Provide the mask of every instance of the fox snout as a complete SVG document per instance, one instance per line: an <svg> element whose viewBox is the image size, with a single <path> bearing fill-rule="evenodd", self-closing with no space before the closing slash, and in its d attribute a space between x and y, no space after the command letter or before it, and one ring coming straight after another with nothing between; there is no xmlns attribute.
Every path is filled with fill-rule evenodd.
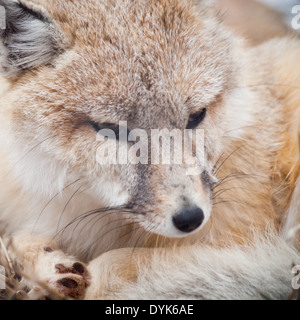
<svg viewBox="0 0 300 320"><path fill-rule="evenodd" d="M189 132L185 130L176 128L171 130L167 128L151 129L135 129L129 130L126 121L122 121L119 126L108 126L109 129L101 129L97 127L99 145L97 156L100 170L107 168L107 175L112 179L110 161L116 171L115 179L121 181L123 186L120 191L126 192L125 201L118 204L132 210L133 215L146 230L169 237L184 237L200 229L209 219L211 210L212 188L215 178L209 169L211 165L206 159L203 130ZM114 201L123 198L115 195ZM115 157L103 157L104 153ZM164 121L168 124L168 118Z"/></svg>
<svg viewBox="0 0 300 320"><path fill-rule="evenodd" d="M205 226L210 217L212 206L211 202L212 194L211 185L207 183L208 173L204 182L201 174L194 176L185 175L187 169L182 166L151 166L143 172L142 184L136 189L136 193L131 199L132 203L135 203L135 212L140 213L134 216L143 227L148 231L172 238L182 238L201 229Z"/></svg>
<svg viewBox="0 0 300 320"><path fill-rule="evenodd" d="M193 206L195 207L185 208L179 212L174 216L172 220L175 227L180 231L184 233L190 233L194 231L199 228L202 224L204 220L204 213L202 209L197 206Z"/></svg>

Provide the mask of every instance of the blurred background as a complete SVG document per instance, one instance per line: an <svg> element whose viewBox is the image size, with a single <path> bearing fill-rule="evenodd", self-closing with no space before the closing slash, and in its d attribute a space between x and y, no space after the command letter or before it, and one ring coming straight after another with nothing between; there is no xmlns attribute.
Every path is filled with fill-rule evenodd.
<svg viewBox="0 0 300 320"><path fill-rule="evenodd" d="M288 33L300 34L300 29L296 30L292 29L292 19L296 16L292 14L292 8L297 5L300 5L300 0L216 0L219 8L224 20L230 27L234 28L236 32L242 35L249 40L249 44L256 45L275 37L279 37Z"/></svg>
<svg viewBox="0 0 300 320"><path fill-rule="evenodd" d="M300 4L300 0L257 0L257 1L267 5L285 14L287 18L291 17L291 11L292 7L298 4L299 6Z"/></svg>

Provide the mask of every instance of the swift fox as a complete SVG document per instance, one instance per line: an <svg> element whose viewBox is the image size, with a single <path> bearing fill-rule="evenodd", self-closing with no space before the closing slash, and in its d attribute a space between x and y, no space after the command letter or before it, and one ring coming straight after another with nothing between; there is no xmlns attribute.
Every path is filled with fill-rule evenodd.
<svg viewBox="0 0 300 320"><path fill-rule="evenodd" d="M300 263L298 232L300 198L299 155L300 93L298 84L300 68L300 41L295 35L289 34L252 47L226 26L214 8L206 1L174 0L1 0L0 5L6 9L6 28L0 31L0 57L1 80L0 111L0 219L10 255L21 266L24 277L30 275L62 296L78 299L237 299L286 298L292 291L292 268ZM142 154L151 161L153 143L139 148L129 138L138 128L148 135L153 130L187 130L190 137L202 131L203 154L198 157L193 139L181 163L174 162L175 148L168 163L147 161L102 164L108 154L100 151L104 144L111 153L117 148L123 151L134 145L137 159ZM113 133L113 140L98 133L106 129ZM126 123L125 139L120 137L124 126L119 123ZM39 294L33 289L28 296L33 299ZM186 174L192 166L198 173ZM138 144L142 137L135 137Z"/></svg>

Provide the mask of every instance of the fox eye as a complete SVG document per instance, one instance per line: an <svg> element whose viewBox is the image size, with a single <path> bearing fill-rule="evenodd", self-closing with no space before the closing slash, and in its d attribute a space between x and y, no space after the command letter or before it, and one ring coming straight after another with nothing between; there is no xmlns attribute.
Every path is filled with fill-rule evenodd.
<svg viewBox="0 0 300 320"><path fill-rule="evenodd" d="M205 107L201 112L195 113L190 115L187 126L187 129L193 129L197 127L204 119L206 115L207 110Z"/></svg>
<svg viewBox="0 0 300 320"><path fill-rule="evenodd" d="M116 124L108 123L106 123L98 124L94 122L90 122L91 125L97 133L102 130L108 129L106 130L112 130L115 134L116 140L127 140L130 132L126 127L120 126Z"/></svg>

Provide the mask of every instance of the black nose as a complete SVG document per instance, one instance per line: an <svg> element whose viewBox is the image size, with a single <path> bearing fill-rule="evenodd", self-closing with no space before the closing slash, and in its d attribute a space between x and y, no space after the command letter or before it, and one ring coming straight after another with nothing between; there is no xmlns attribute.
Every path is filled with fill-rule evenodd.
<svg viewBox="0 0 300 320"><path fill-rule="evenodd" d="M187 233L189 233L197 229L202 223L204 219L204 214L202 210L198 207L194 207L185 209L180 212L180 213L173 217L173 222L176 228L181 231Z"/></svg>

